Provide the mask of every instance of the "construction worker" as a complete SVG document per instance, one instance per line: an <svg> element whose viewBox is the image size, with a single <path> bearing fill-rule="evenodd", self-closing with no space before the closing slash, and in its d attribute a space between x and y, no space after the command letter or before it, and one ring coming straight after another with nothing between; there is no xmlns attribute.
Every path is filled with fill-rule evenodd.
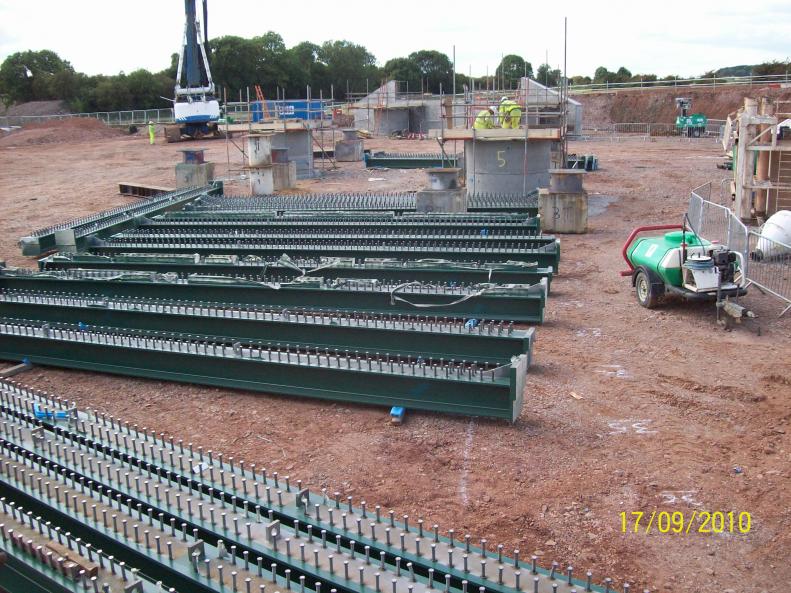
<svg viewBox="0 0 791 593"><path fill-rule="evenodd" d="M151 119L148 123L148 129L150 144L151 145L155 144L155 125L154 123Z"/></svg>
<svg viewBox="0 0 791 593"><path fill-rule="evenodd" d="M519 128L521 117L521 108L518 103L503 96L499 108L499 114L502 128L512 128L514 129Z"/></svg>
<svg viewBox="0 0 791 593"><path fill-rule="evenodd" d="M495 109L492 105L480 111L477 115L473 124L474 129L494 129L494 119Z"/></svg>

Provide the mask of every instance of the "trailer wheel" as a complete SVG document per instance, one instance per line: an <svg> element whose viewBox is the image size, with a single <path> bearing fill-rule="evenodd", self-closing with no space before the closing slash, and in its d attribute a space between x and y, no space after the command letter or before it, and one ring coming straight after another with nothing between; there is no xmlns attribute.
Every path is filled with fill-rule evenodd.
<svg viewBox="0 0 791 593"><path fill-rule="evenodd" d="M648 274L644 270L640 270L636 273L634 283L638 303L642 306L649 309L655 308L658 304L659 296Z"/></svg>

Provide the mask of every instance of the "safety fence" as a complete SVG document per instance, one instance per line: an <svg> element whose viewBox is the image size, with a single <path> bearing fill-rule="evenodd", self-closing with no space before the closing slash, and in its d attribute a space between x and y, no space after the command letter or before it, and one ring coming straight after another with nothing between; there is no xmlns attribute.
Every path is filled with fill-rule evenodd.
<svg viewBox="0 0 791 593"><path fill-rule="evenodd" d="M708 183L695 189L691 192L687 215L687 223L697 235L709 241L719 243L742 255L744 259L744 273L749 285L753 285L763 292L770 294L783 301L787 305L780 314L782 316L791 309L791 246L764 235L758 230L750 229L736 217L730 209L725 206L710 201L712 184Z"/></svg>
<svg viewBox="0 0 791 593"><path fill-rule="evenodd" d="M174 114L172 108L159 109L136 110L107 112L79 113L26 116L0 116L0 127L20 127L34 123L40 123L77 118L88 118L100 120L108 125L115 126L143 125L151 121L158 123L174 123Z"/></svg>
<svg viewBox="0 0 791 593"><path fill-rule="evenodd" d="M791 84L791 76L788 70L785 74L769 75L714 77L683 79L675 78L667 80L640 80L625 82L609 82L574 85L569 85L569 94L575 94L606 92L621 90L632 90L637 91L654 88L667 88L710 87L714 88L725 86L780 85Z"/></svg>
<svg viewBox="0 0 791 593"><path fill-rule="evenodd" d="M694 131L676 127L675 123L659 123L637 122L616 123L602 126L583 126L580 134L572 137L576 140L605 140L638 139L647 140L652 138L671 137L687 138L694 139L698 138L719 139L723 133L725 120L709 120L704 130Z"/></svg>
<svg viewBox="0 0 791 593"><path fill-rule="evenodd" d="M312 101L296 100L267 101L267 111L262 110L261 102L235 102L226 104L224 108L227 115L240 122L257 121L264 118L287 119L297 118L302 119L328 119L332 117L333 110L338 108L338 104L317 99ZM22 127L34 123L41 123L76 118L89 118L99 120L110 126L144 125L151 121L158 124L167 124L175 122L173 107L160 109L131 110L107 112L75 113L28 116L0 116L0 128Z"/></svg>
<svg viewBox="0 0 791 593"><path fill-rule="evenodd" d="M783 301L786 305L780 316L791 310L791 246L772 239L755 231L750 231L748 238L749 242L748 285L753 285Z"/></svg>
<svg viewBox="0 0 791 593"><path fill-rule="evenodd" d="M687 214L689 227L698 235L710 241L726 245L730 249L743 254L746 260L748 256L748 228L726 207L710 201L712 186L710 182L695 189L691 192Z"/></svg>

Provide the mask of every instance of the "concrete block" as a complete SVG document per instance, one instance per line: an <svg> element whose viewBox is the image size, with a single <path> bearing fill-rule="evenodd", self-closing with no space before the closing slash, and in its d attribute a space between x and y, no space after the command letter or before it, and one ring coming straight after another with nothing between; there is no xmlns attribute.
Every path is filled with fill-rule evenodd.
<svg viewBox="0 0 791 593"><path fill-rule="evenodd" d="M355 162L363 160L363 140L341 140L335 143L334 154L335 160L339 162Z"/></svg>
<svg viewBox="0 0 791 593"><path fill-rule="evenodd" d="M214 163L208 162L197 164L180 163L176 165L176 184L177 188L188 187L203 186L212 183L214 176Z"/></svg>
<svg viewBox="0 0 791 593"><path fill-rule="evenodd" d="M455 189L441 190L425 189L417 192L416 197L416 211L428 213L432 212L441 213L462 213L467 212L467 194L463 187Z"/></svg>
<svg viewBox="0 0 791 593"><path fill-rule="evenodd" d="M289 162L287 163L275 163L273 166L273 186L275 191L285 189L296 187L296 162Z"/></svg>
<svg viewBox="0 0 791 593"><path fill-rule="evenodd" d="M539 192L538 201L542 232L579 234L587 232L588 208L588 196L586 192L568 193L555 193L543 188Z"/></svg>

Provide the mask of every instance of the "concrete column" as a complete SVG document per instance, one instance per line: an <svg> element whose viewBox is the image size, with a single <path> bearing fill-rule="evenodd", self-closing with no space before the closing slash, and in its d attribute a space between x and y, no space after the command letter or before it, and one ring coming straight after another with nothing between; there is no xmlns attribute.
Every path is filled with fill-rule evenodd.
<svg viewBox="0 0 791 593"><path fill-rule="evenodd" d="M276 132L273 137L272 144L272 148L288 148L289 159L296 163L297 176L299 180L309 178L313 175L313 143L311 130L307 129L288 129L281 132Z"/></svg>
<svg viewBox="0 0 791 593"><path fill-rule="evenodd" d="M272 134L252 134L247 137L249 170L250 190L253 195L258 195L271 194L274 190L274 179L272 159Z"/></svg>
<svg viewBox="0 0 791 593"><path fill-rule="evenodd" d="M757 153L756 182L764 182L769 181L769 173L771 152L767 151L762 151ZM769 194L769 189L758 189L755 195L754 216L758 218L762 218L766 217ZM764 124L758 126L757 135L763 134L757 142L761 145L771 145L771 138L770 125ZM770 116L774 114L774 106L768 97L762 97L760 101L760 114Z"/></svg>
<svg viewBox="0 0 791 593"><path fill-rule="evenodd" d="M272 134L252 134L247 137L248 143L248 159L250 167L255 167L263 165L272 165Z"/></svg>
<svg viewBox="0 0 791 593"><path fill-rule="evenodd" d="M737 217L744 221L750 221L752 217L752 199L753 193L752 188L755 166L755 152L747 149L747 147L757 134L756 125L752 123L752 118L757 114L758 104L754 99L745 98L743 110L739 118L737 153L735 180L736 198L734 204L734 210Z"/></svg>
<svg viewBox="0 0 791 593"><path fill-rule="evenodd" d="M491 194L500 194L521 195L542 187L548 186L551 161L551 140L531 140L527 142L523 139L516 140L464 140L464 156L467 190L470 195Z"/></svg>

